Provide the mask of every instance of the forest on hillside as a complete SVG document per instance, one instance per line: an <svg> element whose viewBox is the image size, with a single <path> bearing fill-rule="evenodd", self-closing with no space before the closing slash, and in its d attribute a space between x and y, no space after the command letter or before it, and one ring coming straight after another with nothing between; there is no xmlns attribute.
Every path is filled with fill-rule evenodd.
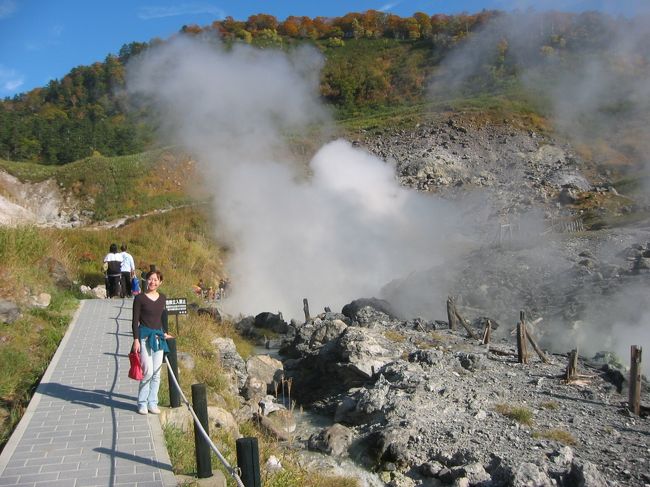
<svg viewBox="0 0 650 487"><path fill-rule="evenodd" d="M229 17L206 26L184 25L177 35L219 38L227 45L245 43L262 48L273 47L288 50L305 43L312 43L323 53L325 61L320 80L320 96L340 117L368 113L385 108L423 103L428 95L428 81L446 56L492 22L508 14L496 11L484 11L476 14L430 15L421 12L405 18L373 10L332 18L287 17L283 22L268 14L253 15L243 22ZM155 121L145 118L146 106L129 99L124 90L126 62L141 52L166 40L154 39L147 43L132 43L124 45L117 54L109 54L103 62L74 68L60 80L52 80L49 85L0 101L0 158L49 164L64 164L95 154L110 156L131 154L153 147ZM561 69L570 69L572 56L606 50L612 30L624 28L628 20L594 12L580 13L545 12L536 15L529 33L530 48L525 62L542 64L552 58ZM508 31L493 39L488 56L481 60L481 69L472 75L470 90L494 93L516 83L521 60L510 45Z"/></svg>

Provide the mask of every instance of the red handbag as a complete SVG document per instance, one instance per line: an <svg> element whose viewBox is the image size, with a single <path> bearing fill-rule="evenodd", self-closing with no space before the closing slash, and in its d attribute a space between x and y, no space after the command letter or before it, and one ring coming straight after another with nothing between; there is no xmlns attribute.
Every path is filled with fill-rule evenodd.
<svg viewBox="0 0 650 487"><path fill-rule="evenodd" d="M144 377L140 360L140 354L133 351L132 350L129 354L130 367L128 375L129 378L140 381Z"/></svg>

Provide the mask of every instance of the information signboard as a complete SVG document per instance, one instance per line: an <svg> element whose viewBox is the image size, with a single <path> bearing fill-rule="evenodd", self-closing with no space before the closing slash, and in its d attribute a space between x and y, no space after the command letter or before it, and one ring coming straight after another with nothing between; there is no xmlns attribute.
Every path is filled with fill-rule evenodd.
<svg viewBox="0 0 650 487"><path fill-rule="evenodd" d="M186 315L187 313L187 302L186 298L166 298L166 307L168 314L173 315L179 315L177 314Z"/></svg>

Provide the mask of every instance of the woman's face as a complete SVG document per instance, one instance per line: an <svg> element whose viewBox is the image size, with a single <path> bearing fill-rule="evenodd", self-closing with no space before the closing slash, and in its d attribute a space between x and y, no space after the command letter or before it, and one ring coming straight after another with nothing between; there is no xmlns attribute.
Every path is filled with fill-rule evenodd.
<svg viewBox="0 0 650 487"><path fill-rule="evenodd" d="M150 291L156 291L161 284L161 280L159 279L158 275L154 273L147 280L147 289Z"/></svg>

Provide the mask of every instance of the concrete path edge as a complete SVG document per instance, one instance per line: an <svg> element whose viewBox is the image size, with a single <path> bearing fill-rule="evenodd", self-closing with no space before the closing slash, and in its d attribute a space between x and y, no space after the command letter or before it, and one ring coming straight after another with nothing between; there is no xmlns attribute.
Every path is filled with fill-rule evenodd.
<svg viewBox="0 0 650 487"><path fill-rule="evenodd" d="M0 455L0 477L2 477L4 471L29 424L43 395L41 392L41 383L46 383L50 380L54 370L64 351L67 342L77 324L78 318L85 304L85 300L81 300L79 306L75 312L71 321L56 351L45 372L41 378L39 384L22 417L17 425Z"/></svg>
<svg viewBox="0 0 650 487"><path fill-rule="evenodd" d="M2 477L5 469L24 434L43 395L41 391L41 383L48 383L58 362L63 354L67 343L77 324L78 318L87 300L80 300L80 304L75 313L54 355L41 379L37 388L27 407L25 412L0 454L0 477ZM153 437L156 456L159 461L172 465L166 447L163 433L159 418L153 415L149 415L148 422ZM178 484L172 471L166 470L161 470L163 484L167 487L176 487Z"/></svg>

